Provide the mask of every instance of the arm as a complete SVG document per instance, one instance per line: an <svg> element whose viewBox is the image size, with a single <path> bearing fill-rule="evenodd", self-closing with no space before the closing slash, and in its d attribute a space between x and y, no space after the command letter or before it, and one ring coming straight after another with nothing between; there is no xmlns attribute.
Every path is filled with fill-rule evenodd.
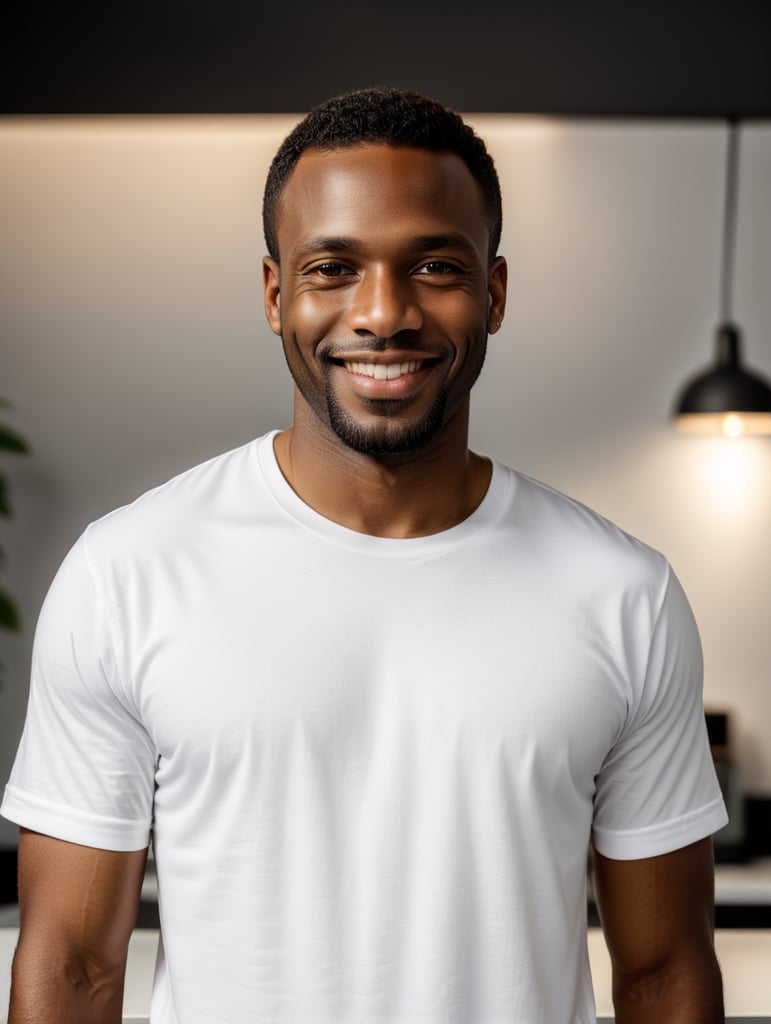
<svg viewBox="0 0 771 1024"><path fill-rule="evenodd" d="M612 964L614 1005L618 1024L723 1024L724 1018L722 982L713 944L714 876L711 840L707 838L665 855L630 861L611 860L593 850L593 860L597 903Z"/></svg>
<svg viewBox="0 0 771 1024"><path fill-rule="evenodd" d="M129 940L136 919L147 850L125 853L80 846L22 829L19 850L19 895L21 922L19 940L13 964L9 1024L119 1024L122 1017L123 987Z"/></svg>

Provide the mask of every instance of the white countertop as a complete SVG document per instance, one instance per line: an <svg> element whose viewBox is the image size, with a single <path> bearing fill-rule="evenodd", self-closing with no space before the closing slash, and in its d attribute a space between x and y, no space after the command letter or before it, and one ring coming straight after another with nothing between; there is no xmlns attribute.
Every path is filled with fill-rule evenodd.
<svg viewBox="0 0 771 1024"><path fill-rule="evenodd" d="M716 935L716 947L723 971L727 1013L731 1015L771 1015L771 930L731 930L719 930ZM136 930L133 935L130 946L124 1003L125 1018L145 1019L148 1012L152 978L159 934L153 930ZM598 1015L612 1015L610 962L600 929L589 929L588 942ZM10 965L17 934L15 927L0 928L0 1024L5 1024L10 982Z"/></svg>
<svg viewBox="0 0 771 1024"><path fill-rule="evenodd" d="M771 905L771 858L763 858L750 863L737 865L729 864L715 865L715 890L716 902L720 904L745 905Z"/></svg>

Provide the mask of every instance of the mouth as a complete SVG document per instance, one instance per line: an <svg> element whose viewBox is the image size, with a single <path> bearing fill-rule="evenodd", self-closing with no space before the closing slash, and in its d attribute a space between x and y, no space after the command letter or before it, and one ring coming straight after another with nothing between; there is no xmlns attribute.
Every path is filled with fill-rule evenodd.
<svg viewBox="0 0 771 1024"><path fill-rule="evenodd" d="M425 364L426 360L410 360L401 362L387 363L375 363L363 361L343 361L342 365L348 372L381 381L388 380L395 380L405 376L417 373Z"/></svg>

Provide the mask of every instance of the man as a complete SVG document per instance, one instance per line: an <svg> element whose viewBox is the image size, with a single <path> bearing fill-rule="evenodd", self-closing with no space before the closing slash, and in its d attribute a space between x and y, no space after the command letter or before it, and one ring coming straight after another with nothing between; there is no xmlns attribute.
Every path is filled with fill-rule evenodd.
<svg viewBox="0 0 771 1024"><path fill-rule="evenodd" d="M11 1024L119 1021L124 965L151 831L159 881L162 944L152 1003L152 1024L587 1024L595 1019L586 949L586 858L593 846L597 893L612 958L618 1023L722 1021L721 982L713 951L711 833L726 821L704 733L698 640L688 604L665 560L582 506L467 449L469 394L505 312L506 264L497 253L501 219L497 176L483 144L455 114L415 94L370 89L332 100L313 111L284 142L272 166L265 194L265 309L296 384L293 426L198 467L89 527L61 568L40 615L27 726L2 809L23 828L20 846L21 935L14 964Z"/></svg>

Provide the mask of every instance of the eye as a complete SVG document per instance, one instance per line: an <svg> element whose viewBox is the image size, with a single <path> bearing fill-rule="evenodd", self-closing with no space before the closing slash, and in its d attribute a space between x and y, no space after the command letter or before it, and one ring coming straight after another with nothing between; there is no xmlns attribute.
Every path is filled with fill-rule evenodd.
<svg viewBox="0 0 771 1024"><path fill-rule="evenodd" d="M460 273L460 268L453 264L442 260L431 260L421 265L416 271L420 274L435 276L444 276L450 274Z"/></svg>
<svg viewBox="0 0 771 1024"><path fill-rule="evenodd" d="M310 273L318 274L324 277L331 278L341 277L352 273L350 269L343 264L332 262L325 262L312 268Z"/></svg>

